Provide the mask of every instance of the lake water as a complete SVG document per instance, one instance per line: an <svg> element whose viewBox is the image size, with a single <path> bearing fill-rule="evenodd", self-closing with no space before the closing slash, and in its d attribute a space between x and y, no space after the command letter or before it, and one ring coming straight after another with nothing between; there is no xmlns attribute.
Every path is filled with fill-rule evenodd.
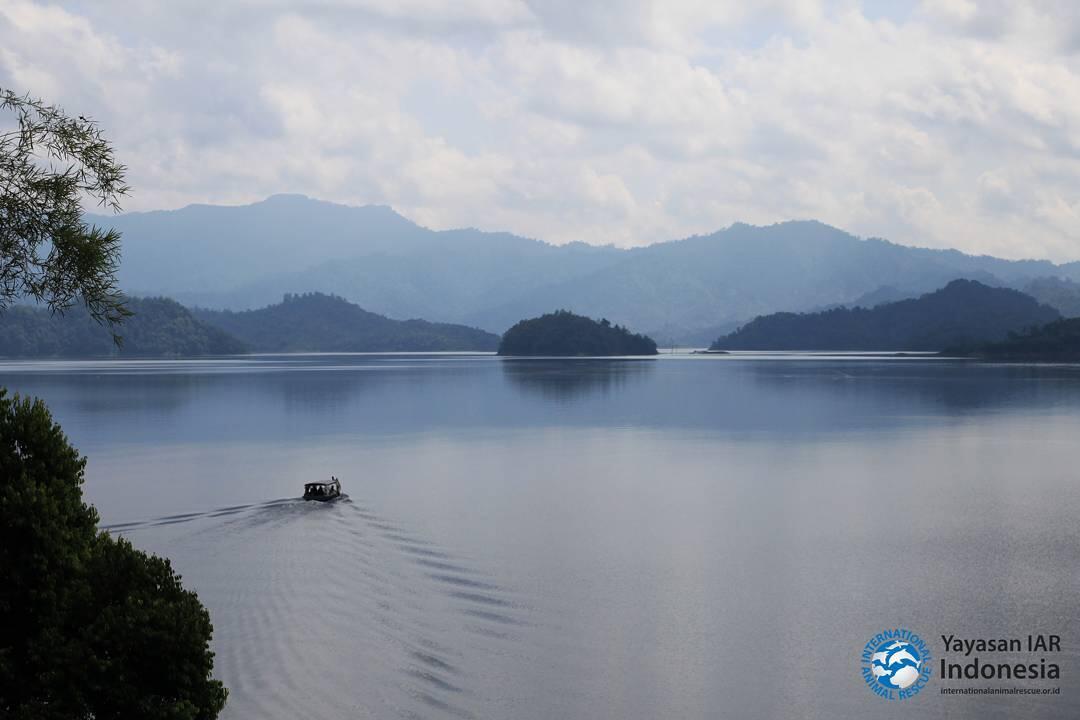
<svg viewBox="0 0 1080 720"><path fill-rule="evenodd" d="M314 355L190 361L0 362L0 385L45 399L75 445L89 458L85 491L106 524L145 549L168 556L210 610L215 627L216 673L231 690L225 718L666 718L1051 717L1080 716L1080 462L1080 368L981 365L928 359L815 356L664 356L649 360L514 360L462 355ZM1044 656L1062 666L1060 681L945 683L937 675L942 633L965 637L1021 637L1037 632L1062 635L1064 651ZM860 660L863 646L876 632L901 625L930 640L934 676L919 696L898 703L879 699L863 683ZM349 501L327 504L298 502L302 482L340 476ZM944 696L944 687L1061 687L1055 696Z"/></svg>

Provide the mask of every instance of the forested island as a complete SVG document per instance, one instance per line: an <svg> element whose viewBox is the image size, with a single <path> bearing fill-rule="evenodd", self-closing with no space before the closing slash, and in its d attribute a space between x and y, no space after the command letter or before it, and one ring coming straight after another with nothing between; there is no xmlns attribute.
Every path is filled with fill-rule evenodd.
<svg viewBox="0 0 1080 720"><path fill-rule="evenodd" d="M627 329L618 325L612 325L606 318L599 321L562 310L535 318L519 321L504 334L497 353L503 356L559 356L563 357L588 356L656 355L658 350L655 341L644 335L632 333Z"/></svg>
<svg viewBox="0 0 1080 720"><path fill-rule="evenodd" d="M756 318L735 332L719 339L711 346L711 350L768 350L883 351L892 350L939 351L951 347L974 347L1005 340L1011 332L1018 332L1054 321L1061 317L1058 311L1017 290L988 286L973 280L954 280L943 288L917 298L879 305L872 308L840 308L814 313L777 313Z"/></svg>
<svg viewBox="0 0 1080 720"><path fill-rule="evenodd" d="M124 323L120 331L122 345L117 347L108 328L93 320L84 307L75 306L60 314L43 307L15 306L0 315L0 356L17 357L87 357L138 356L145 357L223 355L242 353L248 350L243 343L223 330L196 319L187 308L168 298L128 298L124 304L133 314Z"/></svg>
<svg viewBox="0 0 1080 720"><path fill-rule="evenodd" d="M958 355L990 360L1024 362L1080 362L1080 318L1060 319L1037 328L1033 328L1021 333L1013 333L1004 341L986 344L974 349L967 347L952 347L945 350L943 354L950 355Z"/></svg>
<svg viewBox="0 0 1080 720"><path fill-rule="evenodd" d="M238 312L195 309L194 314L201 320L231 334L257 352L424 352L447 351L491 351L496 349L499 339L496 335L474 328L462 325L429 322L417 319L400 321L369 312L338 296L320 293L286 294L282 302L259 309Z"/></svg>

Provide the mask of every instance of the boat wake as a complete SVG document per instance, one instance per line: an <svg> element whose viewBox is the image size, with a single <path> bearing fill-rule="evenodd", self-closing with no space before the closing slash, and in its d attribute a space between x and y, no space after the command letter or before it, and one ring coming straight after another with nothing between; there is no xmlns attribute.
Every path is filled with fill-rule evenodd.
<svg viewBox="0 0 1080 720"><path fill-rule="evenodd" d="M285 504L303 502L302 498L283 498L259 503L229 506L205 511L165 516L139 521L99 525L100 529L107 531L113 534L121 534L149 527L186 523L207 518L214 518L228 516L265 508L269 508Z"/></svg>
<svg viewBox="0 0 1080 720"><path fill-rule="evenodd" d="M216 674L231 690L224 717L305 718L378 717L483 717L495 715L480 682L514 654L521 632L529 626L529 605L462 557L426 538L383 517L353 497L329 503L308 503L293 497L104 526L110 533L128 535L138 546L168 556L210 611L215 627Z"/></svg>

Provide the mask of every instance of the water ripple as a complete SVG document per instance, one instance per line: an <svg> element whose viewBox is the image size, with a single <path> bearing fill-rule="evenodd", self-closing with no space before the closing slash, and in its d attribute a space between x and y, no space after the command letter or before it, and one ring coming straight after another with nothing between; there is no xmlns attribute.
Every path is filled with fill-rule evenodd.
<svg viewBox="0 0 1080 720"><path fill-rule="evenodd" d="M189 524L192 530L168 536L166 550L208 606L214 619L218 674L230 689L230 701L222 718L330 718L372 716L472 718L490 716L486 698L476 692L468 668L477 665L469 657L506 651L489 643L514 641L498 628L523 625L522 607L501 587L451 551L347 497L335 503L306 503L294 497L108 525L102 528L120 534L138 533L140 543L152 541L169 526Z"/></svg>

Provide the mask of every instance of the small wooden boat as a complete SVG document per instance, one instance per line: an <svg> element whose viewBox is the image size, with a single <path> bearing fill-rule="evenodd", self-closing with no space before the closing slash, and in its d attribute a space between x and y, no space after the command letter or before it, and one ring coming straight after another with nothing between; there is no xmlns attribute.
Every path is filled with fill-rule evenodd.
<svg viewBox="0 0 1080 720"><path fill-rule="evenodd" d="M337 478L332 476L330 482L314 482L304 484L303 500L312 500L325 502L337 499L341 496L341 483Z"/></svg>

